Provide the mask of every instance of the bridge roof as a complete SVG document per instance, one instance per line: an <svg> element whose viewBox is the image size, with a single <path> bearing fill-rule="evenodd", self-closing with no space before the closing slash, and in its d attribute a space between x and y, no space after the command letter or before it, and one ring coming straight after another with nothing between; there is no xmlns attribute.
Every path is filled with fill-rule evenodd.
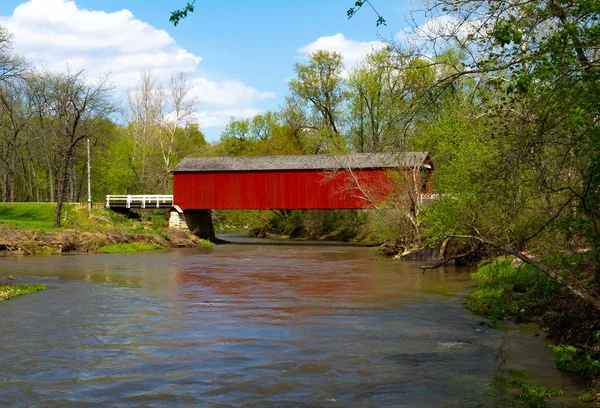
<svg viewBox="0 0 600 408"><path fill-rule="evenodd" d="M421 167L428 159L428 152L404 152L402 153L371 153L336 155L298 155L276 156L248 156L226 157L185 158L174 168L172 172L219 172L252 171L306 170L332 170L348 168L355 169L371 169L410 168Z"/></svg>

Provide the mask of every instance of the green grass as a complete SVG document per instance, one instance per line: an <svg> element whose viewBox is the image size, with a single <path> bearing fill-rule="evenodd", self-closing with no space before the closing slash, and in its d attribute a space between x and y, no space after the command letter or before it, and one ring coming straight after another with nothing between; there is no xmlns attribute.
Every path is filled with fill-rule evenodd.
<svg viewBox="0 0 600 408"><path fill-rule="evenodd" d="M108 253L138 252L142 251L153 250L162 248L161 245L148 243L135 242L133 243L129 243L117 244L105 246L99 249L99 252Z"/></svg>
<svg viewBox="0 0 600 408"><path fill-rule="evenodd" d="M56 203L2 203L0 206L0 223L5 223L23 228L36 229L50 229L54 228L53 222ZM66 210L67 213L72 212L74 205L63 205L63 215Z"/></svg>
<svg viewBox="0 0 600 408"><path fill-rule="evenodd" d="M528 321L531 317L541 315L547 310L548 303L554 294L560 290L560 285L530 265L513 266L509 260L501 259L481 266L473 276L483 280L482 284L466 297L466 306L475 313L497 320L509 319L518 322Z"/></svg>
<svg viewBox="0 0 600 408"><path fill-rule="evenodd" d="M46 284L29 284L17 285L2 283L0 283L0 301L8 300L13 297L35 292L46 289Z"/></svg>

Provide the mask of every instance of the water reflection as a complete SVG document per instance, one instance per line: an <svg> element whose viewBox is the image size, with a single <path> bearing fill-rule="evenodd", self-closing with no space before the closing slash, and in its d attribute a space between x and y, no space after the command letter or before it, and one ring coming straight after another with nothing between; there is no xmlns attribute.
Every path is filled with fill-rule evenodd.
<svg viewBox="0 0 600 408"><path fill-rule="evenodd" d="M479 325L479 320L463 308L460 298L473 283L464 271L449 269L422 274L417 265L377 259L369 248L337 245L252 245L248 244L202 249L182 249L133 254L0 259L0 271L50 284L48 290L0 304L0 352L4 358L0 377L0 405L21 406L279 406L501 406L507 397L492 386L498 346L504 341L502 333ZM547 372L544 383L576 393L578 386L556 371L539 338L518 336L519 330L512 339L513 368ZM561 405L578 404L572 400L561 399Z"/></svg>

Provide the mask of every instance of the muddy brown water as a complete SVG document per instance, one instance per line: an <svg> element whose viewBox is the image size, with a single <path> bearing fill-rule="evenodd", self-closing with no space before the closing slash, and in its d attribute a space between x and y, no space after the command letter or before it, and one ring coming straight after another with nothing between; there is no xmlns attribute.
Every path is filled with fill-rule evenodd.
<svg viewBox="0 0 600 408"><path fill-rule="evenodd" d="M0 277L10 274L22 278L21 282L46 282L48 290L0 303L0 406L81 407L167 407L466 407L513 406L513 394L494 385L497 368L502 365L526 372L526 382L562 389L566 396L549 401L549 406L582 406L576 399L587 385L557 371L542 331L534 326L509 326L500 331L480 325L482 320L465 309L461 300L476 284L465 270L450 267L422 274L417 263L401 262L376 257L370 248L345 244L265 241L226 236L236 242L212 248L162 250L142 253L0 258Z"/></svg>

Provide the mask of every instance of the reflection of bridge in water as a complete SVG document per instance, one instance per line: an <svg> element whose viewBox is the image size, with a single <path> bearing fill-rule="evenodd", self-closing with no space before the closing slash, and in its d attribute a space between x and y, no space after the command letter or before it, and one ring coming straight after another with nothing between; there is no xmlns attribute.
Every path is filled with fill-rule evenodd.
<svg viewBox="0 0 600 408"><path fill-rule="evenodd" d="M106 208L114 210L124 210L133 208L164 209L170 209L173 205L173 195L106 195Z"/></svg>

